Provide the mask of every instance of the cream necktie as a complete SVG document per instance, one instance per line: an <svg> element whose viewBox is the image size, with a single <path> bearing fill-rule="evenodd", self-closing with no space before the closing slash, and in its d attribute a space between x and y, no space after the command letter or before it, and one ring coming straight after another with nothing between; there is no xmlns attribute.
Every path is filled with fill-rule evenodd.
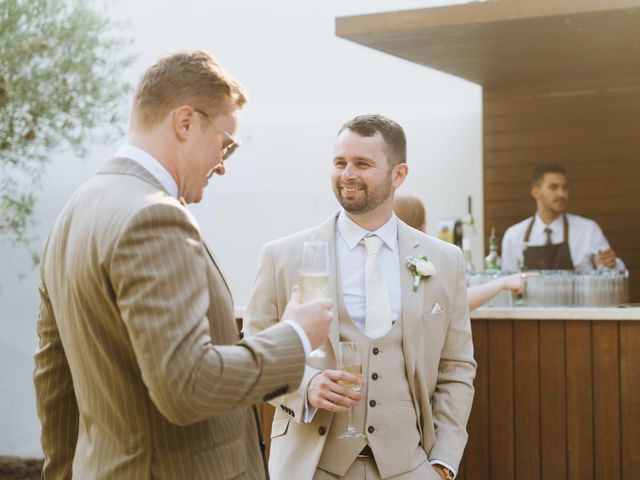
<svg viewBox="0 0 640 480"><path fill-rule="evenodd" d="M365 334L371 338L377 338L386 334L390 329L392 325L389 295L381 268L378 261L378 253L383 243L382 239L376 236L370 236L364 238L367 255L365 267L365 287L366 291L365 295L366 299L365 320Z"/></svg>

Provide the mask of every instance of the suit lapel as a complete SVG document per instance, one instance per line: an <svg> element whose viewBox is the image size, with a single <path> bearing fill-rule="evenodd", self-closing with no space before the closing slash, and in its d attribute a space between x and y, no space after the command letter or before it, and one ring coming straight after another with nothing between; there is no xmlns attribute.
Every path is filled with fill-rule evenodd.
<svg viewBox="0 0 640 480"><path fill-rule="evenodd" d="M413 276L406 264L406 258L410 256L417 256L421 254L419 239L406 224L398 219L398 237L400 261L401 292L402 300L403 349L408 380L411 391L415 393L415 365L417 349L421 348L420 329L415 327L420 325L424 308L425 290L429 288L429 279L421 279L417 291L413 292Z"/></svg>
<svg viewBox="0 0 640 480"><path fill-rule="evenodd" d="M202 242L205 249L214 266L223 282L224 282L226 288L229 293L230 297L232 294L225 277L218 265L213 254L209 248L206 242L203 240Z"/></svg>
<svg viewBox="0 0 640 480"><path fill-rule="evenodd" d="M329 334L329 340L335 356L337 357L338 347L340 339L339 319L338 310L338 281L337 276L339 272L337 265L336 246L336 226L337 214L319 226L315 233L311 236L310 241L326 241L329 245L330 281L330 286L329 293L330 297L333 301L333 306L332 311L334 320L333 320Z"/></svg>

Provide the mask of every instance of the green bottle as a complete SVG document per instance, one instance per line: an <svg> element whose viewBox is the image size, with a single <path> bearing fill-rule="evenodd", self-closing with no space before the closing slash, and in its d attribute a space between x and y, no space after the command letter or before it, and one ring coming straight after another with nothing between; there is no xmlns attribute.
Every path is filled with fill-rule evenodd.
<svg viewBox="0 0 640 480"><path fill-rule="evenodd" d="M498 252L497 242L495 234L495 227L493 227L491 233L489 244L489 253L485 259L485 271L496 271L500 270L500 258Z"/></svg>

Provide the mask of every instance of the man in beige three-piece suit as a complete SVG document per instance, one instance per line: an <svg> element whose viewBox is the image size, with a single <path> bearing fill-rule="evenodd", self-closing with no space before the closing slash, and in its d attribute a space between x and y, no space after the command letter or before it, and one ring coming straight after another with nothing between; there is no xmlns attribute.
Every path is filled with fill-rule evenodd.
<svg viewBox="0 0 640 480"><path fill-rule="evenodd" d="M296 389L302 379L306 354L325 340L332 320L331 301L326 299L303 305L296 287L278 325L239 343L231 295L226 282L185 203L198 202L212 174L224 174L224 162L238 146L233 137L237 129L237 111L246 101L242 87L205 51L184 51L165 56L146 71L136 91L127 141L93 178L80 187L60 214L46 242L41 261L41 306L37 325L40 341L36 356L35 385L45 459L43 479L261 479L266 477L255 408L251 405Z"/></svg>
<svg viewBox="0 0 640 480"><path fill-rule="evenodd" d="M392 210L394 193L408 175L405 134L398 124L380 115L363 115L342 126L334 148L332 181L334 192L343 209L321 225L269 243L263 248L254 290L245 315L246 335L252 335L277 323L293 284L297 283L303 241L327 241L330 247L331 279L330 296L334 301L334 319L324 360L309 360L300 389L270 402L277 408L273 423L269 469L273 480L308 479L447 479L455 477L467 439L466 426L473 399L475 368L461 250L411 228L396 218ZM335 369L339 341L356 341L363 353L363 386L360 394L337 383L359 382L357 377ZM337 438L348 426L347 409L353 405L354 424L365 438L355 439ZM407 257L421 258L418 279L407 265Z"/></svg>

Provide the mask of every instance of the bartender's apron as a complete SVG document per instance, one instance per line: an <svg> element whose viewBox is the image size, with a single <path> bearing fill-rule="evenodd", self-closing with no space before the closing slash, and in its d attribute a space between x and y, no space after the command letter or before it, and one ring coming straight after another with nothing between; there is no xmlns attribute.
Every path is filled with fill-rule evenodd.
<svg viewBox="0 0 640 480"><path fill-rule="evenodd" d="M556 244L548 244L540 246L527 246L535 219L534 215L526 231L524 240L523 261L523 270L573 270L574 266L572 260L568 241L569 227L566 215L563 215L563 228L564 230L562 243Z"/></svg>

